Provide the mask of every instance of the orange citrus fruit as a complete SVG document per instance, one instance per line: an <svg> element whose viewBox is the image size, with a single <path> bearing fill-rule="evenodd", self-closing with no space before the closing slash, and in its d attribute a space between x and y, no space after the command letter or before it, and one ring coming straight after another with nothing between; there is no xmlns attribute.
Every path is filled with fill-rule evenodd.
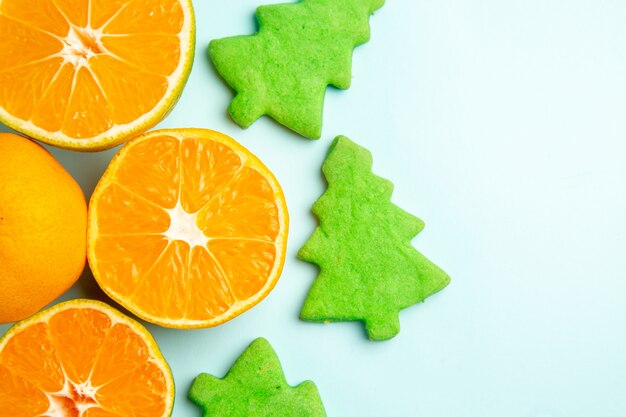
<svg viewBox="0 0 626 417"><path fill-rule="evenodd" d="M0 5L0 113L0 121L29 136L60 147L79 150L97 150L111 147L157 124L173 106L180 95L191 69L195 38L195 25L191 0L1 0Z"/></svg>
<svg viewBox="0 0 626 417"><path fill-rule="evenodd" d="M20 417L116 417L123 416L146 417L166 417L171 414L174 398L174 385L170 369L150 334L141 325L101 302L90 300L74 300L56 305L14 325L0 340L0 408L3 416Z"/></svg>
<svg viewBox="0 0 626 417"><path fill-rule="evenodd" d="M62 294L78 279L85 266L86 257L87 206L82 190L66 170L41 146L23 137L6 133L0 133L0 323L12 322L30 316Z"/></svg>
<svg viewBox="0 0 626 417"><path fill-rule="evenodd" d="M232 139L218 132L200 129L176 129L150 132L127 143L113 159L92 195L88 221L88 259L94 275L101 288L116 301L141 318L163 326L180 328L211 327L227 321L261 301L275 285L280 275L284 261L288 228L288 215L284 196L278 181L256 156Z"/></svg>

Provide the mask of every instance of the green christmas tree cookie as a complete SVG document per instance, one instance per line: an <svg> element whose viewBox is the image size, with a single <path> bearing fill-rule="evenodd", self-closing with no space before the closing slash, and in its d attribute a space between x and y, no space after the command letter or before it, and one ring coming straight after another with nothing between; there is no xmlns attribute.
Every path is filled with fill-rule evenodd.
<svg viewBox="0 0 626 417"><path fill-rule="evenodd" d="M201 374L193 381L189 395L190 399L203 410L203 417L266 417L270 416L291 417L327 417L315 384L309 380L295 387L289 386L285 379L279 359L269 343L264 339L260 338L255 340L237 360L223 380L207 374Z"/></svg>
<svg viewBox="0 0 626 417"><path fill-rule="evenodd" d="M328 183L328 189L313 206L313 211L320 221L320 225L298 254L301 259L316 264L320 267L320 274L313 284L301 312L301 318L308 321L363 321L370 340L384 340L394 337L400 330L399 311L419 302L444 288L449 282L449 276L411 246L411 239L423 229L424 223L419 219L397 207L390 201L393 190L393 183L372 174L372 157L369 151L359 146L345 137L339 136L334 141L322 169Z"/></svg>
<svg viewBox="0 0 626 417"><path fill-rule="evenodd" d="M368 41L370 36L369 16L384 4L384 0L303 0L296 3L262 6L257 9L259 32L253 35L232 37L212 41L209 46L209 54L218 72L237 93L230 106L230 114L235 122L246 128L263 115L267 114L283 125L308 138L319 138L321 134L323 106L325 91L329 84L341 89L349 88L351 81L352 51L355 47Z"/></svg>

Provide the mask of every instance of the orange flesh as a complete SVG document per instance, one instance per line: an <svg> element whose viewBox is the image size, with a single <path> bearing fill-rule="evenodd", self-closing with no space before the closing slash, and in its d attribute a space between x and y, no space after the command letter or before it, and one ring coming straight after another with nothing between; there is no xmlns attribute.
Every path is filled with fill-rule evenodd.
<svg viewBox="0 0 626 417"><path fill-rule="evenodd" d="M282 192L268 181L266 168L249 163L248 158L219 140L189 137L183 139L162 135L129 144L130 149L112 163L112 171L105 174L106 181L97 188L91 208L96 217L90 259L91 266L100 284L108 293L137 314L152 321L155 316L185 323L192 321L206 322L238 309L243 304L265 296L269 282L277 279L276 265L280 260L286 237L285 218L281 216Z"/></svg>
<svg viewBox="0 0 626 417"><path fill-rule="evenodd" d="M74 139L90 138L108 131L116 125L128 124L152 110L164 96L169 85L168 77L174 73L180 60L180 33L185 18L179 0L3 0L0 3L0 86L0 106L11 115L50 132L60 132Z"/></svg>
<svg viewBox="0 0 626 417"><path fill-rule="evenodd" d="M163 370L157 364L143 338L128 324L99 310L88 308L71 308L55 313L43 321L28 326L13 334L0 352L0 411L13 417L55 416L74 417L116 417L125 416L148 417L161 417L166 412L168 385Z"/></svg>

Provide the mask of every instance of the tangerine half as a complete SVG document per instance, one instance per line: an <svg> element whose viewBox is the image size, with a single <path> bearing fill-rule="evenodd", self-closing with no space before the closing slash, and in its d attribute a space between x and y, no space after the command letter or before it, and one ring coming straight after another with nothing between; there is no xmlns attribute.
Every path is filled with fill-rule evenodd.
<svg viewBox="0 0 626 417"><path fill-rule="evenodd" d="M20 417L58 416L77 417L166 417L171 415L174 399L174 384L171 371L151 335L141 325L105 304L97 301L80 299L58 304L14 325L0 340L0 408L3 416Z"/></svg>
<svg viewBox="0 0 626 417"><path fill-rule="evenodd" d="M149 132L127 143L113 159L91 197L88 218L88 260L97 282L110 297L141 318L166 327L184 328L211 327L222 323L244 312L262 300L276 284L283 267L288 230L288 214L284 195L276 178L256 156L232 139L215 131L200 129L173 129Z"/></svg>
<svg viewBox="0 0 626 417"><path fill-rule="evenodd" d="M195 25L191 0L1 0L0 6L0 121L16 130L49 144L71 149L89 151L109 148L157 124L171 109L181 93L192 67L195 39Z"/></svg>

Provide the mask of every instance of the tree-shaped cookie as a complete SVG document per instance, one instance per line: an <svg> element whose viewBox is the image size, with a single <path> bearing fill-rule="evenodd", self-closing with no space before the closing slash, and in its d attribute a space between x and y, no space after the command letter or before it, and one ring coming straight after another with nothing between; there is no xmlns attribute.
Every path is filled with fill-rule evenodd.
<svg viewBox="0 0 626 417"><path fill-rule="evenodd" d="M371 173L372 157L369 151L359 146L345 137L339 135L333 143L323 167L323 172L328 182L328 189L313 206L313 211L320 221L320 225L298 254L301 259L316 264L320 267L320 273L311 288L301 312L301 318L308 321L363 321L371 340L384 340L394 337L400 330L399 311L419 302L444 288L450 282L447 274L411 246L411 239L423 229L424 224L421 220L397 207L390 201L393 190L392 183Z"/></svg>
<svg viewBox="0 0 626 417"><path fill-rule="evenodd" d="M229 112L236 123L245 128L265 114L305 137L319 138L321 133L323 106L325 91L329 84L342 89L349 88L351 81L352 53L355 47L368 41L370 36L369 16L383 5L384 0L303 0L296 3L262 6L257 9L259 32L253 35L232 37L212 41L209 46L209 54L218 72L237 93L230 106Z"/></svg>
<svg viewBox="0 0 626 417"><path fill-rule="evenodd" d="M285 379L279 359L269 343L264 339L260 338L255 340L237 360L223 380L207 374L201 374L193 381L189 395L190 399L203 409L203 417L267 417L271 416L288 417L327 417L315 384L310 381L306 381L295 387L289 386Z"/></svg>

